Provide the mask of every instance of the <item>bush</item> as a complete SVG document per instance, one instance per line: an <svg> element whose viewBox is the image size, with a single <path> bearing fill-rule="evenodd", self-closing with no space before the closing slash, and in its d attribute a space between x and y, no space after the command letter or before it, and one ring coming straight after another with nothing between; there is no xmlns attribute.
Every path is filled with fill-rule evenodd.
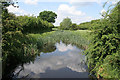
<svg viewBox="0 0 120 80"><path fill-rule="evenodd" d="M107 11L109 12L105 14L107 15L105 15L103 20L101 20L101 26L102 26L99 30L95 31L95 35L90 45L88 51L87 49L86 54L88 58L88 65L90 69L91 73L97 73L95 74L97 78L100 78L100 76L104 78L116 78L120 79L120 65L119 67L120 63L120 56L119 58L120 52L120 30L119 32L120 28L119 29L120 25L120 19L119 15L120 11L120 2L118 2L115 7L111 10Z"/></svg>
<svg viewBox="0 0 120 80"><path fill-rule="evenodd" d="M21 25L23 28L22 32L25 33L40 33L48 31L51 31L54 26L52 23L48 23L47 21L44 21L40 18L39 17L37 18L33 16L27 17L29 16L20 16L18 17L17 17L20 24L21 22Z"/></svg>

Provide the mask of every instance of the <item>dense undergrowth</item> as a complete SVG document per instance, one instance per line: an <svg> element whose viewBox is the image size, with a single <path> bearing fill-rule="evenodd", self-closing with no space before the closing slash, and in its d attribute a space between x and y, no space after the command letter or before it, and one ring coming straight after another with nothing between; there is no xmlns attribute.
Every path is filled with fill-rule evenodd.
<svg viewBox="0 0 120 80"><path fill-rule="evenodd" d="M91 45L90 43L88 50L87 48L86 54L88 58L88 65L90 69L90 71L91 73L96 75L97 78L105 78L109 79L112 78L113 80L120 79L120 50L120 2L118 2L115 6L115 7L110 10L109 9L105 15L104 14L104 19L101 20L101 27L100 29L95 31L94 34L94 38L92 40Z"/></svg>

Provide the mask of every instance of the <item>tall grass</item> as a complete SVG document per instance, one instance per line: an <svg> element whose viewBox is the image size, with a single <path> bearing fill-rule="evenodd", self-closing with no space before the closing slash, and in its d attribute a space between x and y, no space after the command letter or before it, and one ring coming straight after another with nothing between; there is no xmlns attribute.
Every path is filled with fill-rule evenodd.
<svg viewBox="0 0 120 80"><path fill-rule="evenodd" d="M31 38L32 43L37 44L37 45L39 49L46 46L46 45L55 44L57 42L58 42L62 41L63 43L75 45L80 48L87 49L87 47L89 43L91 38L90 33L90 31L86 30L81 30L73 31L65 30L63 31L54 31L41 34L28 34L29 38L30 36Z"/></svg>

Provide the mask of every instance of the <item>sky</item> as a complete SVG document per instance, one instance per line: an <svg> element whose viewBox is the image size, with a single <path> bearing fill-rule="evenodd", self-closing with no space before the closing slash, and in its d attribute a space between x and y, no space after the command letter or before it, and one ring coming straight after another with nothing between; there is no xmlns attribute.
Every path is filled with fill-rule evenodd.
<svg viewBox="0 0 120 80"><path fill-rule="evenodd" d="M15 13L17 16L21 15L25 15L32 16L30 15L38 16L40 12L45 11L43 10L51 11L55 12L57 14L57 18L55 23L53 24L56 26L58 26L63 19L67 17L71 19L73 23L79 24L85 22L92 21L90 20L100 19L101 17L100 13L102 13L106 11L106 8L103 8L103 5L105 1L108 1L106 0L19 0L17 4L14 4L19 6L19 8L14 8L16 7L10 6L8 8L9 12ZM118 1L120 0L114 0L110 2L112 2L112 4L114 4Z"/></svg>

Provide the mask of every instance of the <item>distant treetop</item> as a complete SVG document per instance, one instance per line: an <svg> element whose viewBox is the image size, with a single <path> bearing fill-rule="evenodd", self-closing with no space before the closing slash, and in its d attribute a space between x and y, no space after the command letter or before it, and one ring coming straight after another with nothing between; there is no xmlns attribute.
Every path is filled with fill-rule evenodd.
<svg viewBox="0 0 120 80"><path fill-rule="evenodd" d="M38 17L40 17L42 19L47 21L51 23L55 23L55 19L57 18L57 14L51 11L42 11L44 12L40 12Z"/></svg>

